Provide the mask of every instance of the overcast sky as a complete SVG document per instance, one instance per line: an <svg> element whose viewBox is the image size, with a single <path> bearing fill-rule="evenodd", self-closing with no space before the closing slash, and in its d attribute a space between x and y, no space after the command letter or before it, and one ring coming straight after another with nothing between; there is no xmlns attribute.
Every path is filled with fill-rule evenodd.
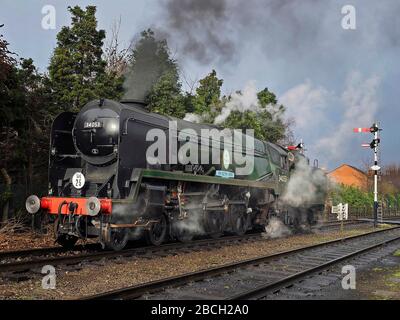
<svg viewBox="0 0 400 320"><path fill-rule="evenodd" d="M400 78L400 2L395 0L376 1L372 0L350 1L226 0L133 0L95 1L29 0L24 1L0 0L0 24L5 24L1 31L10 43L10 47L22 57L32 57L41 71L46 71L52 51L56 44L56 35L62 26L71 23L67 5L97 5L99 27L109 31L113 23L121 17L120 39L125 46L143 29L151 27L167 38L172 52L179 62L182 72L189 78L195 80L203 77L214 68L224 80L224 93L230 93L255 81L258 90L267 87L278 95L279 101L287 106L287 116L295 119L294 136L305 141L310 159L319 158L321 164L331 169L343 163L348 163L362 168L362 162L371 158L371 151L360 147L361 142L370 142L372 135L351 133L353 127L370 126L375 119L380 121L384 129L382 133L382 159L384 163L399 162L400 151L399 132L400 107L398 103ZM42 8L46 5L53 5L56 10L56 30L46 30L42 28ZM356 30L342 28L342 8L345 4L355 6Z"/></svg>

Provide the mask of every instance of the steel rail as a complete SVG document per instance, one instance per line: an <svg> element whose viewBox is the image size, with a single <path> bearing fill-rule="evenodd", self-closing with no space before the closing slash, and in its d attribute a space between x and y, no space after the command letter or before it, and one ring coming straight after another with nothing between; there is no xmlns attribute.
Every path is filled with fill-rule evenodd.
<svg viewBox="0 0 400 320"><path fill-rule="evenodd" d="M265 292L281 287L293 281L329 267L343 261L363 253L387 244L396 240L400 240L400 236L394 238L385 240L381 242L362 249L358 250L346 255L319 265L315 267L310 268L287 277L269 284L263 285L251 290L227 298L227 300L241 300L262 298L265 294Z"/></svg>
<svg viewBox="0 0 400 320"><path fill-rule="evenodd" d="M7 259L14 258L22 258L32 256L40 256L44 255L64 253L74 251L92 250L100 247L99 243L92 243L94 244L78 245L71 249L67 249L60 246L27 249L8 251L4 251L0 252L0 261Z"/></svg>
<svg viewBox="0 0 400 320"><path fill-rule="evenodd" d="M75 251L94 250L100 249L100 243L89 243L91 244L78 245L71 249L67 249L60 246L48 247L37 248L5 251L0 251L0 262L6 259L17 258L22 258L32 256L43 256L53 254L66 253ZM318 228L335 227L341 225L336 221L326 221L315 227ZM344 225L362 224L366 224L370 222L368 221L349 220L344 223Z"/></svg>
<svg viewBox="0 0 400 320"><path fill-rule="evenodd" d="M231 272L239 268L252 265L256 265L273 259L292 255L296 253L303 252L312 249L348 241L377 234L384 232L388 232L400 228L400 227L395 227L373 231L358 235L328 241L308 246L305 246L291 250L285 251L232 263L226 264L221 266L180 275L166 278L145 283L114 290L90 296L82 297L81 300L101 300L124 299L134 299L150 293L158 292L170 287L176 287L194 281L200 281L207 278Z"/></svg>
<svg viewBox="0 0 400 320"><path fill-rule="evenodd" d="M232 241L247 241L253 239L262 238L258 232L253 234L247 234L244 236L228 236L217 239L202 239L184 243L169 243L159 246L147 246L128 249L120 251L100 251L82 254L74 255L39 258L35 259L20 261L14 261L6 263L0 263L0 273L14 271L25 271L46 265L70 265L79 263L85 261L93 261L100 260L107 257L109 259L119 257L125 257L137 255L144 255L150 253L156 254L162 252L176 250L188 249L198 247L215 246L221 244L228 243Z"/></svg>

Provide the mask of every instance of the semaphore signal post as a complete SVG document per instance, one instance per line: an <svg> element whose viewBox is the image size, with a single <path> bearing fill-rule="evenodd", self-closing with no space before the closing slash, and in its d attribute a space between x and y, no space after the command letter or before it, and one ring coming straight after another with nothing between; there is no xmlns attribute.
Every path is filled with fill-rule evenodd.
<svg viewBox="0 0 400 320"><path fill-rule="evenodd" d="M374 136L374 138L370 144L362 144L363 147L370 147L374 152L374 164L371 168L374 172L374 226L377 227L378 211L378 172L381 168L378 164L378 149L380 141L379 132L383 130L377 125L379 124L375 123L369 128L355 128L352 130L356 133L366 133L371 132Z"/></svg>

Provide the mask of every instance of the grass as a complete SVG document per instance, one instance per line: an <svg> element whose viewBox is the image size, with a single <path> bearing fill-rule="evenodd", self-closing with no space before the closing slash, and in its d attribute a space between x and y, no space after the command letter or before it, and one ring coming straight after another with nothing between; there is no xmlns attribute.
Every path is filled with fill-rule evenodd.
<svg viewBox="0 0 400 320"><path fill-rule="evenodd" d="M397 278L400 278L400 271L398 271L394 273L393 276Z"/></svg>
<svg viewBox="0 0 400 320"><path fill-rule="evenodd" d="M394 252L393 256L398 257L400 257L400 249L399 249Z"/></svg>

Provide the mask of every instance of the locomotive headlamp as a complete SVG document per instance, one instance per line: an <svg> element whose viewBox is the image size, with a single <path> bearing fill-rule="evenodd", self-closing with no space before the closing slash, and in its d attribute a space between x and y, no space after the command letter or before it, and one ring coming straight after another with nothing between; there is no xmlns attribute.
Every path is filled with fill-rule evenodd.
<svg viewBox="0 0 400 320"><path fill-rule="evenodd" d="M101 206L100 200L96 197L91 197L87 200L86 204L86 208L87 212L90 216L96 216L100 212Z"/></svg>
<svg viewBox="0 0 400 320"><path fill-rule="evenodd" d="M34 214L38 212L41 206L40 200L36 195L32 195L28 197L26 201L26 209L29 213Z"/></svg>

